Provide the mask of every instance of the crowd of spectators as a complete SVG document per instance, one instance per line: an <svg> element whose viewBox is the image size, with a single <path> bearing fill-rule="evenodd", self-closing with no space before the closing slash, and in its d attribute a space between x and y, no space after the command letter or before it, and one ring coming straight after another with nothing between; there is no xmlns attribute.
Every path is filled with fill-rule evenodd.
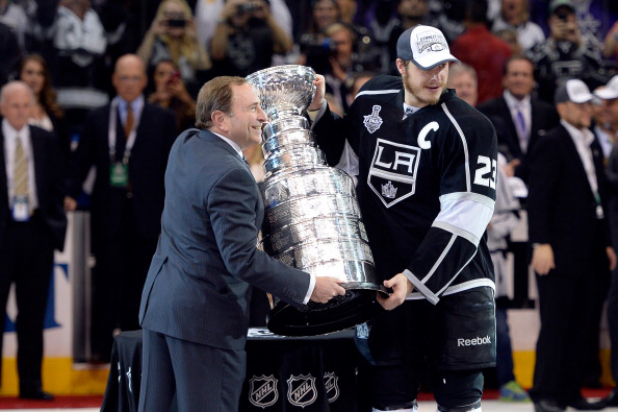
<svg viewBox="0 0 618 412"><path fill-rule="evenodd" d="M618 8L614 0L594 0L588 3L556 0L549 3L539 0L164 0L160 1L83 0L0 0L0 86L10 80L21 80L31 87L35 98L29 123L57 134L63 160L62 173L72 185L67 210L79 207L80 191L91 192L93 188L81 187L92 164L100 169L95 194L110 183L107 177L112 171L106 147L110 107L119 107L117 137L136 134L134 155L155 156L163 169L170 136L157 148L149 147L144 123L134 123L130 99L124 99L125 89L135 87L142 99L135 108L149 116L153 105L169 114L153 116L159 120L174 116L176 133L194 125L196 93L204 82L218 75L246 75L277 64L306 64L327 77L327 99L335 112L344 114L363 82L377 74L394 72L397 38L406 29L418 24L435 25L445 34L454 55L465 64L453 67L452 84L471 105L477 105L495 122L508 173L526 180L526 152L548 126L536 122L537 108L553 104L553 92L571 77L583 80L591 90L601 90L618 71ZM115 281L93 283L107 294L96 296L97 309L107 313L100 322L106 326L92 335L102 337L93 351L97 359L108 360L113 329L138 326L122 310L136 321L135 305L121 305L114 287L123 282L117 275ZM163 172L145 173L140 184L132 163L125 172L122 196L131 200L118 202L119 212L131 225L132 233L118 232L113 235L128 240L149 240L141 254L150 255L156 239L152 230L141 227L132 203L140 201L140 185L162 188ZM605 158L610 156L618 129L613 98L596 107L597 130ZM99 250L98 273L117 271L118 257L126 252L102 246L110 239L98 238L95 243ZM501 127L503 112L515 115L523 101L523 126ZM118 70L117 63L126 54L132 71L127 75ZM145 203L146 215L158 214L158 204ZM118 150L112 163L122 165L123 154ZM100 233L113 227L94 222ZM248 158L262 161L259 152ZM543 118L557 123L556 115ZM145 272L134 278L142 281Z"/></svg>

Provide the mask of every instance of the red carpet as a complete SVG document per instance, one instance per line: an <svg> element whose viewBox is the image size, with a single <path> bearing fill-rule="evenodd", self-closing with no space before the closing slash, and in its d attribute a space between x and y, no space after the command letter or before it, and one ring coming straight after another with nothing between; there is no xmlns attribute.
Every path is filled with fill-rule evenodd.
<svg viewBox="0 0 618 412"><path fill-rule="evenodd" d="M28 409L47 408L51 409L62 408L99 408L102 403L103 396L57 396L54 401L49 402L45 401L36 401L22 400L16 397L0 397L0 410L5 409ZM584 389L583 394L585 397L600 398L607 396L612 388L603 388L601 389ZM499 395L497 390L493 389L484 390L483 398L490 400L498 399ZM420 393L418 399L420 401L426 401L433 400L433 395L430 393Z"/></svg>
<svg viewBox="0 0 618 412"><path fill-rule="evenodd" d="M48 408L52 409L59 408L98 408L102 405L103 396L96 395L98 396L58 396L52 401L45 401L23 400L16 397L0 397L0 409L27 409Z"/></svg>

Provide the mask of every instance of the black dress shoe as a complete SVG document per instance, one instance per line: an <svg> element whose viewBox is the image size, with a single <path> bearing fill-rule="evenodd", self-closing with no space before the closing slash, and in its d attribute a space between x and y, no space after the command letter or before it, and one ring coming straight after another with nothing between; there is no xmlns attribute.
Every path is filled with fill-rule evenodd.
<svg viewBox="0 0 618 412"><path fill-rule="evenodd" d="M40 390L37 391L31 391L21 392L19 396L19 398L23 399L38 400L49 401L53 401L55 397L51 394Z"/></svg>
<svg viewBox="0 0 618 412"><path fill-rule="evenodd" d="M535 412L563 412L567 409L554 400L546 399L541 400L535 400L534 402Z"/></svg>
<svg viewBox="0 0 618 412"><path fill-rule="evenodd" d="M603 410L606 406L604 399L596 402L591 402L583 397L580 397L575 399L568 402L565 402L565 406L567 406L577 410Z"/></svg>

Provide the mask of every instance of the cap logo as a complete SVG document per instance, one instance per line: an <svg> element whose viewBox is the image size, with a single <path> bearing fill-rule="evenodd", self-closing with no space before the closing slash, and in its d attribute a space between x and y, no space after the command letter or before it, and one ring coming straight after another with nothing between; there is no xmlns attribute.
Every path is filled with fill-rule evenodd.
<svg viewBox="0 0 618 412"><path fill-rule="evenodd" d="M429 32L419 33L417 40L417 48L420 55L427 50L439 52L444 50L448 47L443 36L439 35L434 32L428 31Z"/></svg>

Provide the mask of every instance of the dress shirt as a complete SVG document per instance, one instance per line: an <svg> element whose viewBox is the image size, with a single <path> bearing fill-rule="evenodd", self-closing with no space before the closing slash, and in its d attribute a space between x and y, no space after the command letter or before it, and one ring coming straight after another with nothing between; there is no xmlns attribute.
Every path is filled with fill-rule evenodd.
<svg viewBox="0 0 618 412"><path fill-rule="evenodd" d="M561 124L566 128L576 147L580 158L584 166L592 192L598 200L598 186L594 163L593 160L592 151L590 146L594 140L594 134L588 129L579 129L573 126L564 120L560 120Z"/></svg>
<svg viewBox="0 0 618 412"><path fill-rule="evenodd" d="M595 132L599 140L603 153L604 159L608 159L614 146L616 137L614 134L611 134L602 129L597 125L595 128Z"/></svg>
<svg viewBox="0 0 618 412"><path fill-rule="evenodd" d="M21 140L24 151L28 160L28 177L29 205L32 211L38 207L38 199L36 189L35 169L34 160L32 149L30 142L30 129L27 124L19 132L12 127L6 119L2 119L2 131L4 138L4 143L5 161L9 199L9 203L12 208L13 202L13 195L14 189L13 184L14 162L14 158L17 136Z"/></svg>
<svg viewBox="0 0 618 412"><path fill-rule="evenodd" d="M141 95L130 103L133 111L134 127L136 127L139 121L144 105L144 97ZM118 97L118 107L121 124L124 125L126 121L127 115L127 108L128 102L119 96Z"/></svg>
<svg viewBox="0 0 618 412"><path fill-rule="evenodd" d="M531 126L531 110L530 95L526 96L521 100L518 99L508 91L504 91L503 95L511 114L514 123L518 132L519 143L523 153L526 153L530 138ZM522 136L521 137L517 119L517 114L518 110L522 113L524 120L527 136Z"/></svg>

